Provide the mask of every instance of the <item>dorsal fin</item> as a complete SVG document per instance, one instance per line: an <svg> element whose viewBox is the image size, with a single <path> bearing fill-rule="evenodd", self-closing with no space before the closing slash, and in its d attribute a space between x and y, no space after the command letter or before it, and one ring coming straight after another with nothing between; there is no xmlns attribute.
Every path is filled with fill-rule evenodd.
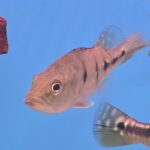
<svg viewBox="0 0 150 150"><path fill-rule="evenodd" d="M98 46L103 47L107 50L111 49L112 48L113 48L123 40L123 35L120 28L112 25L105 27L101 33L97 41L94 46Z"/></svg>

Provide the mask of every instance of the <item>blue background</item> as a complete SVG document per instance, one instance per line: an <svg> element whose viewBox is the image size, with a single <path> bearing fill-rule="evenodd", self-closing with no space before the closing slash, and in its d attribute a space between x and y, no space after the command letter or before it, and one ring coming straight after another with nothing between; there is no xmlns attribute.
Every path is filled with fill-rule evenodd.
<svg viewBox="0 0 150 150"><path fill-rule="evenodd" d="M134 31L141 32L146 39L150 39L150 0L74 0L39 0L35 1L23 0L0 0L0 16L4 16L8 22L9 54L0 56L0 150L76 150L100 150L107 149L99 146L93 137L92 130L93 119L99 102L102 98L107 100L133 117L141 121L150 122L150 59L147 55L148 49L144 49L138 53L126 63L118 66L107 78L103 89L90 98L96 102L96 105L88 109L71 109L61 114L53 115L47 115L32 110L24 104L24 98L31 85L31 81L33 76L38 73L61 56L74 48L83 46L88 48L94 44L103 28L109 25L115 25L119 27L126 37ZM115 148L119 150L131 150L136 149L145 150L149 148L142 145L133 145L129 146Z"/></svg>

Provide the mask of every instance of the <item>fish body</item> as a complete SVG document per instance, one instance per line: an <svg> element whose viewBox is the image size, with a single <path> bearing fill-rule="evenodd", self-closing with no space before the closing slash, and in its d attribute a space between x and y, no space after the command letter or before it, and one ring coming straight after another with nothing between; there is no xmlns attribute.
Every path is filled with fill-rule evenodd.
<svg viewBox="0 0 150 150"><path fill-rule="evenodd" d="M133 118L129 116L117 108L112 105L108 103L104 103L99 109L96 114L96 119L95 117L93 132L95 137L98 142L99 143L104 146L109 147L121 146L133 144L144 144L148 146L150 146L150 124L140 122Z"/></svg>
<svg viewBox="0 0 150 150"><path fill-rule="evenodd" d="M7 30L6 29L7 23L5 19L6 18L0 17L0 54L6 54L8 51L8 47L7 34Z"/></svg>
<svg viewBox="0 0 150 150"><path fill-rule="evenodd" d="M39 111L49 113L58 113L63 112L70 108L86 108L92 106L93 102L87 101L85 100L96 88L101 86L103 81L109 72L119 64L122 63L131 57L134 53L142 48L147 46L146 41L139 35L135 33L128 38L119 45L113 48L108 47L106 48L108 38L110 39L110 33L106 31L101 34L100 38L93 47L89 48L78 48L71 51L67 54L60 58L43 71L35 76L32 81L32 86L25 100L25 103L32 108Z"/></svg>

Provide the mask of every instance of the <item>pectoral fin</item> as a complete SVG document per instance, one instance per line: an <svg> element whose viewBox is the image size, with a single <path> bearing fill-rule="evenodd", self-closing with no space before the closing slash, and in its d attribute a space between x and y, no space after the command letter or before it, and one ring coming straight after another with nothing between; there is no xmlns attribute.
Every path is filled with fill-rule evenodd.
<svg viewBox="0 0 150 150"><path fill-rule="evenodd" d="M78 102L73 105L72 108L88 108L92 106L93 104L94 106L94 102L84 101L80 102Z"/></svg>

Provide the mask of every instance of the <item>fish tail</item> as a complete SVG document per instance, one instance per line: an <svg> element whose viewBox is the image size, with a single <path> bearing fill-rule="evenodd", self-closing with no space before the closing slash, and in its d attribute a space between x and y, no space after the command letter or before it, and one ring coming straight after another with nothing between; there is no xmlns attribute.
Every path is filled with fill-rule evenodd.
<svg viewBox="0 0 150 150"><path fill-rule="evenodd" d="M127 114L124 113L110 104L106 103L104 103L98 110L94 123L93 132L95 137L99 144L100 144L107 147L121 146L126 145L132 144L130 139L125 136L124 135L125 124L125 120L129 118Z"/></svg>
<svg viewBox="0 0 150 150"><path fill-rule="evenodd" d="M142 49L143 48L147 47L149 44L142 36L137 33L134 33L124 41L117 47L113 49L111 49L113 50L109 52L111 53L113 60L111 61L117 62L117 64L122 63L123 63L133 56L135 52Z"/></svg>

